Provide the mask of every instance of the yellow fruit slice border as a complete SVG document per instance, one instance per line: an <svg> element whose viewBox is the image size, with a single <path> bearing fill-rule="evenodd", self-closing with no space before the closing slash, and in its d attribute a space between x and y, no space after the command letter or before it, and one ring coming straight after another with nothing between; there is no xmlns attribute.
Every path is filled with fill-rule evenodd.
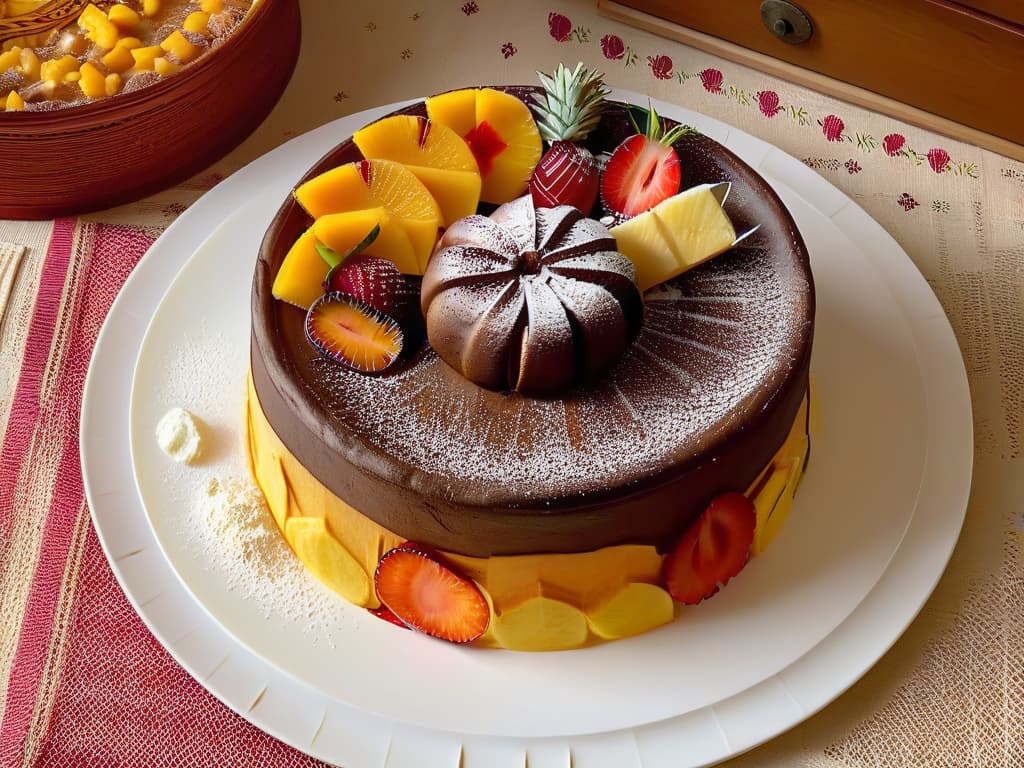
<svg viewBox="0 0 1024 768"><path fill-rule="evenodd" d="M448 564L476 583L492 608L490 627L473 645L524 651L544 651L577 648L640 634L672 621L683 610L660 585L663 556L650 546L622 545L584 553L504 556L483 559L440 552ZM357 606L374 609L380 606L372 585L376 565L385 552L404 543L404 539L372 521L328 491L284 446L263 415L250 375L247 392L247 442L250 468L283 535L309 571L335 592ZM809 452L809 397L804 398L787 439L746 493L755 505L757 520L751 555L756 556L767 548L786 522Z"/></svg>

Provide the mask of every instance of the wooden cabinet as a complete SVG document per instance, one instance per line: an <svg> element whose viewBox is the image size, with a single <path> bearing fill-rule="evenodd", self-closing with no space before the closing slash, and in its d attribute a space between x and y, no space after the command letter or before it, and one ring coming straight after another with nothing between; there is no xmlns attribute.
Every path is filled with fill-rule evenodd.
<svg viewBox="0 0 1024 768"><path fill-rule="evenodd" d="M645 17L649 30L662 31L666 28L697 30L694 39L670 35L756 67L765 62L780 62L831 78L1000 139L993 148L1019 156L1021 152L1009 152L1006 143L1024 144L1024 2L1013 0L796 0L813 24L813 36L804 43L793 45L780 41L761 23L760 0L599 0L602 11L630 22ZM926 115L899 114L899 108L886 110L881 101L825 87L840 96L984 145L972 131L958 133L948 125L929 123ZM772 72L799 81L795 67ZM726 41L725 47L700 46L700 40ZM759 59L744 59L742 51L757 52ZM821 81L806 84L822 88Z"/></svg>

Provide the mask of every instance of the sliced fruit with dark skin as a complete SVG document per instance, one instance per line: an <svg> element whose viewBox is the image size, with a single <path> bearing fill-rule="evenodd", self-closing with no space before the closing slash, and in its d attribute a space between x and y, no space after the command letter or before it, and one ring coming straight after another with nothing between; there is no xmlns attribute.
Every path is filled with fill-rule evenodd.
<svg viewBox="0 0 1024 768"><path fill-rule="evenodd" d="M375 575L376 594L383 604L408 626L431 636L457 643L471 642L486 633L490 619L490 608L479 588L470 580L460 575L445 565L427 549L407 543L384 554L378 564Z"/></svg>
<svg viewBox="0 0 1024 768"><path fill-rule="evenodd" d="M316 242L316 250L328 265L329 267L334 268L346 260L360 253L370 246L377 238L380 232L380 224L373 227L368 233L365 238L355 245L347 252L343 254L339 253L320 242Z"/></svg>
<svg viewBox="0 0 1024 768"><path fill-rule="evenodd" d="M386 259L365 255L355 255L336 265L328 274L324 282L324 292L341 292L361 301L398 322L402 322L418 300L418 292L413 282L400 272L394 264Z"/></svg>
<svg viewBox="0 0 1024 768"><path fill-rule="evenodd" d="M692 128L680 124L664 133L661 120L652 106L647 114L647 129L641 134L630 111L629 115L638 132L624 140L612 153L601 176L600 195L604 209L619 223L647 210L678 193L681 175L678 156L672 144L683 136L694 132Z"/></svg>
<svg viewBox="0 0 1024 768"><path fill-rule="evenodd" d="M353 370L363 373L381 373L397 360L402 350L404 338L402 330L396 321L356 298L340 292L329 292L317 299L308 309L305 326L307 339L320 353Z"/></svg>
<svg viewBox="0 0 1024 768"><path fill-rule="evenodd" d="M687 529L664 562L663 576L668 592L680 603L694 605L713 595L743 568L749 558L756 522L756 513L753 503L742 493L728 493L714 498L698 519Z"/></svg>

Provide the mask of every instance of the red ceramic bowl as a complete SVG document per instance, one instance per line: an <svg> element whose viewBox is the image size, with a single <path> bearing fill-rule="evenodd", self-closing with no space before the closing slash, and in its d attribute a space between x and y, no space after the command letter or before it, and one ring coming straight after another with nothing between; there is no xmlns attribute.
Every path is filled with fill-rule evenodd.
<svg viewBox="0 0 1024 768"><path fill-rule="evenodd" d="M137 91L50 112L0 112L0 218L43 219L101 209L138 199L179 182L214 162L240 143L269 114L292 74L300 46L300 18L297 0L261 0L245 21L224 43L182 71Z"/></svg>

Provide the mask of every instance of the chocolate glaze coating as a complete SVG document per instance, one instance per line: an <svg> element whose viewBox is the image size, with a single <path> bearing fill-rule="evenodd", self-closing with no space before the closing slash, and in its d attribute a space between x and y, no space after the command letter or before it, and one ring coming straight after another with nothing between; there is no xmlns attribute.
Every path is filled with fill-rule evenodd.
<svg viewBox="0 0 1024 768"><path fill-rule="evenodd" d="M636 284L636 271L631 261L617 251L617 243L604 226L570 206L535 209L531 196L526 195L499 207L490 217L475 215L454 223L440 239L422 280L421 301L429 343L442 359L476 384L495 390L515 390L532 397L562 394L575 384L594 381L616 363L640 329L644 305Z"/></svg>
<svg viewBox="0 0 1024 768"><path fill-rule="evenodd" d="M640 334L616 366L592 385L579 387L556 399L485 390L454 371L424 342L384 377L368 377L341 369L312 350L302 336L303 312L272 298L270 286L286 251L311 221L293 200L285 201L264 239L254 277L251 365L257 395L268 420L289 450L332 492L396 534L442 550L477 556L504 554L584 551L624 543L652 544L665 551L716 494L745 489L784 441L807 387L814 314L814 289L805 245L789 213L765 181L729 151L703 135L679 140L684 188L703 182L732 181L727 208L738 232L760 223L760 230L739 247L646 294L646 313ZM632 131L622 108L610 108L590 140L591 149L609 150ZM306 178L360 156L350 141L344 141L311 169ZM422 103L403 111L424 115Z"/></svg>

